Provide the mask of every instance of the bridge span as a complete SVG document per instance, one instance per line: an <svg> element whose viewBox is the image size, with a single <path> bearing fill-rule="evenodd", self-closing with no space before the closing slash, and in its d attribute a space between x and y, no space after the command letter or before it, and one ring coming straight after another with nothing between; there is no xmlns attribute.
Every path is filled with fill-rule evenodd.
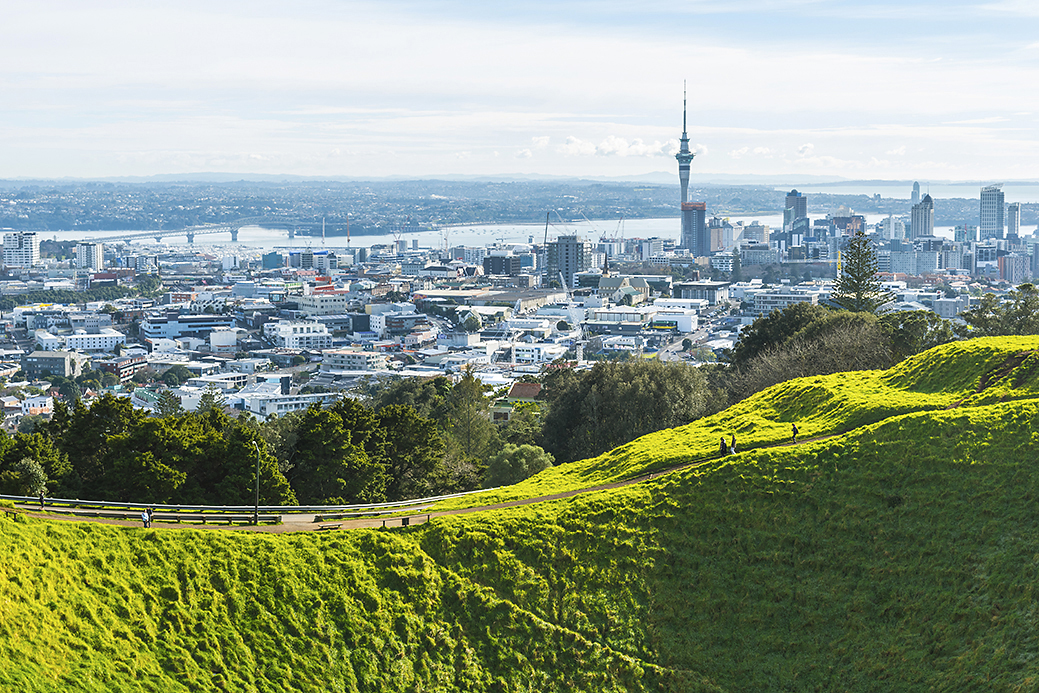
<svg viewBox="0 0 1039 693"><path fill-rule="evenodd" d="M177 230L169 229L133 232L102 237L88 238L82 242L107 243L124 241L129 242L137 240L154 238L156 242L162 242L163 238L178 237L185 237L189 244L194 244L196 236L223 234L230 234L231 242L237 242L240 229L247 226L262 226L269 229L284 228L289 239L295 238L296 227L313 225L313 221L278 220L261 217L239 219L231 223L223 224L200 225Z"/></svg>

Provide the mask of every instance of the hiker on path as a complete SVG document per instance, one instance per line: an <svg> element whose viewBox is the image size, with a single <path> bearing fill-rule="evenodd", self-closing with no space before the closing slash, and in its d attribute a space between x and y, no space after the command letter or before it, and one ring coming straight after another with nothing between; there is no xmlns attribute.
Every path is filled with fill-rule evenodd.
<svg viewBox="0 0 1039 693"><path fill-rule="evenodd" d="M797 441L798 427L797 429L796 423L792 423L792 434L793 442L795 445Z"/></svg>
<svg viewBox="0 0 1039 693"><path fill-rule="evenodd" d="M720 440L720 452L719 450L721 456L725 456L728 454L728 450L724 436L722 436Z"/></svg>
<svg viewBox="0 0 1039 693"><path fill-rule="evenodd" d="M730 454L736 455L736 439L735 434L733 434L731 439L730 450Z"/></svg>
<svg viewBox="0 0 1039 693"><path fill-rule="evenodd" d="M146 511L147 512L148 520L148 525L150 526L153 521L154 512L153 508L149 507L148 507Z"/></svg>
<svg viewBox="0 0 1039 693"><path fill-rule="evenodd" d="M39 494L40 510L43 511L45 506L45 502L44 491L40 490Z"/></svg>
<svg viewBox="0 0 1039 693"><path fill-rule="evenodd" d="M143 524L144 528L150 528L150 518L147 508L141 512L141 517Z"/></svg>

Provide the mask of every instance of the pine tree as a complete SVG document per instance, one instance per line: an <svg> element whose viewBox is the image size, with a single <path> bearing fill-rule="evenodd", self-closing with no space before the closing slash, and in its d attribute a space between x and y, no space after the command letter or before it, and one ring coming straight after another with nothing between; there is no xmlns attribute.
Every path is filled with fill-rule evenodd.
<svg viewBox="0 0 1039 693"><path fill-rule="evenodd" d="M878 262L876 252L862 230L853 233L842 255L841 269L831 300L848 311L875 313L894 298L891 294L883 290L878 275Z"/></svg>

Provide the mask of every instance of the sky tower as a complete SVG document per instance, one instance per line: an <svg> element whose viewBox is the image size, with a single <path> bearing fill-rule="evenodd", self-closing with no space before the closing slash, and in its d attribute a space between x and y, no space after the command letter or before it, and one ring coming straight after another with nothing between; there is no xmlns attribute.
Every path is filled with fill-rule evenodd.
<svg viewBox="0 0 1039 693"><path fill-rule="evenodd" d="M679 172L681 187L681 201L683 204L688 202L688 183L689 179L690 163L696 155L689 150L689 139L687 134L686 121L686 89L684 83L683 88L683 129L680 141L680 151L675 155L679 163Z"/></svg>
<svg viewBox="0 0 1039 693"><path fill-rule="evenodd" d="M680 144L680 150L676 155L679 165L679 172L681 187L681 233L679 247L689 250L693 256L701 256L709 254L709 242L705 243L704 238L706 233L705 214L706 205L702 203L692 204L688 203L688 188L690 163L696 155L689 150L689 139L687 134L686 121L687 103L685 85L683 85L683 128Z"/></svg>

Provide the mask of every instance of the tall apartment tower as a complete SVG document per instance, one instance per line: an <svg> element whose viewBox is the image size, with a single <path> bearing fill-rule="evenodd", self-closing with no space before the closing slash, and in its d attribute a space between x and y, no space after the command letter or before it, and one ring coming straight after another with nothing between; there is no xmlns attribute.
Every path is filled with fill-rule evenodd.
<svg viewBox="0 0 1039 693"><path fill-rule="evenodd" d="M914 205L919 204L920 200L920 186L919 182L914 182L912 190L911 200L911 204Z"/></svg>
<svg viewBox="0 0 1039 693"><path fill-rule="evenodd" d="M1004 235L1004 194L1001 189L1002 183L982 188L980 203L980 237L982 241L989 239L1002 239Z"/></svg>
<svg viewBox="0 0 1039 693"><path fill-rule="evenodd" d="M1007 208L1007 238L1016 238L1020 236L1021 205L1018 201L1010 204Z"/></svg>
<svg viewBox="0 0 1039 693"><path fill-rule="evenodd" d="M687 210L688 200L688 186L691 161L695 158L695 154L689 150L689 141L686 124L687 104L686 93L683 89L683 129L680 141L680 151L675 155L679 165L679 172L681 191L682 228L679 247L687 249L695 255L694 248L695 242L694 238L695 232L693 228L694 217L693 219L692 209Z"/></svg>
<svg viewBox="0 0 1039 693"><path fill-rule="evenodd" d="M681 247L688 249L693 257L703 257L711 254L711 232L706 221L706 202L682 203L683 233Z"/></svg>
<svg viewBox="0 0 1039 693"><path fill-rule="evenodd" d="M82 243L76 246L76 264L77 268L84 269L101 270L104 266L104 247L102 243Z"/></svg>
<svg viewBox="0 0 1039 693"><path fill-rule="evenodd" d="M786 195L783 222L783 229L787 232L791 231L795 220L799 218L807 218L807 198L795 189Z"/></svg>
<svg viewBox="0 0 1039 693"><path fill-rule="evenodd" d="M40 238L35 232L14 232L4 234L3 253L3 265L10 267L32 267L38 264L40 259Z"/></svg>
<svg viewBox="0 0 1039 693"><path fill-rule="evenodd" d="M548 273L547 281L554 280L561 272L565 281L570 288L576 288L574 284L574 274L589 269L591 261L591 245L575 235L559 236L556 241L547 244L547 257L546 268Z"/></svg>
<svg viewBox="0 0 1039 693"><path fill-rule="evenodd" d="M929 194L925 194L922 200L917 204L912 207L911 216L911 238L914 239L921 237L929 237L934 235L934 206L932 198Z"/></svg>

